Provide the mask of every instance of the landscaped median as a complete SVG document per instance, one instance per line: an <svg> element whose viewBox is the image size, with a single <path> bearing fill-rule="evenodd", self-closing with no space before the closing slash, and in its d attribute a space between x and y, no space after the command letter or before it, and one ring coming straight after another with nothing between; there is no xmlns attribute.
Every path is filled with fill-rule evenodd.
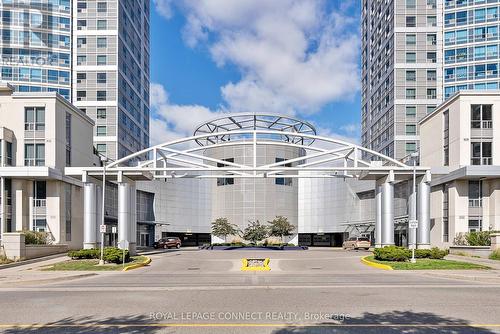
<svg viewBox="0 0 500 334"><path fill-rule="evenodd" d="M418 250L415 252L416 260L415 264L410 261L411 255L411 251L406 248L391 246L389 247L379 248L374 250L374 255L362 257L361 260L364 264L377 268L387 270L458 270L481 269L491 269L489 267L472 263L443 259L447 255L447 251L435 248L428 250Z"/></svg>
<svg viewBox="0 0 500 334"><path fill-rule="evenodd" d="M99 265L99 261L101 257L101 253L100 249L88 249L76 250L68 252L68 256L72 259L66 261L60 262L43 268L42 270L51 271L116 271L120 270L127 271L148 265L151 261L150 257L142 256L130 256L128 250L124 251L120 249L112 247L105 247L103 255L104 265Z"/></svg>

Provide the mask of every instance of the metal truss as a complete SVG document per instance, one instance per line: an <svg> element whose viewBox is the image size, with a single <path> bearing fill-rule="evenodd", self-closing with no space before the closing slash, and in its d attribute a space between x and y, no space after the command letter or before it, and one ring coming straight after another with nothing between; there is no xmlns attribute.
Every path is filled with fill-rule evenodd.
<svg viewBox="0 0 500 334"><path fill-rule="evenodd" d="M214 140L214 132L202 133L199 127L194 136L180 139L157 145L135 153L111 163L105 167L107 175L140 179L199 178L333 178L339 177L348 178L378 179L387 175L393 177L399 175L406 178L413 174L414 168L372 150L342 140L305 133L311 131L315 132L314 127L302 133L297 128L275 129L269 124L267 130L250 128L235 130L229 129L223 133L225 139ZM271 163L259 163L258 150L266 146L280 146L297 149L298 157ZM211 151L227 147L242 147L247 163L240 163L238 157L225 157L235 158L236 162L217 158ZM70 167L66 169L66 175L98 176L103 174L103 167ZM423 167L416 167L415 172L419 175L428 174L430 169ZM375 161L365 161L360 158L365 152L378 160ZM277 117L274 124L282 124L282 117Z"/></svg>

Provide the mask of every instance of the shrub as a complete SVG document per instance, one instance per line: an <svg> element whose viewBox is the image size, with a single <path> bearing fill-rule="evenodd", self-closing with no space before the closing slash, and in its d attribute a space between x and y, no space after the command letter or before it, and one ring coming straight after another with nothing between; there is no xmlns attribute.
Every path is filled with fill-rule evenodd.
<svg viewBox="0 0 500 334"><path fill-rule="evenodd" d="M479 232L471 232L466 234L465 237L469 246L491 246L490 231L481 231Z"/></svg>
<svg viewBox="0 0 500 334"><path fill-rule="evenodd" d="M431 256L431 250L429 249L416 249L415 252L415 258L430 258Z"/></svg>
<svg viewBox="0 0 500 334"><path fill-rule="evenodd" d="M430 254L429 258L432 259L443 259L447 254L448 256L448 250L442 250L436 247L432 247L434 248L430 249Z"/></svg>
<svg viewBox="0 0 500 334"><path fill-rule="evenodd" d="M52 243L50 237L49 233L45 232L39 232L35 231L26 230L21 232L25 235L25 244L28 245L44 245Z"/></svg>
<svg viewBox="0 0 500 334"><path fill-rule="evenodd" d="M68 256L74 259L100 259L100 249L82 249L80 250L74 250L68 252ZM118 264L123 262L123 250L113 247L106 247L104 250L103 258L105 262L112 263L116 263ZM125 262L130 262L130 255L127 249L125 252Z"/></svg>
<svg viewBox="0 0 500 334"><path fill-rule="evenodd" d="M394 261L403 262L408 260L411 256L411 251L403 247L391 246L387 246L389 247L377 248L374 251L374 256L376 260L385 261Z"/></svg>
<svg viewBox="0 0 500 334"><path fill-rule="evenodd" d="M497 249L495 250L490 254L489 259L496 260L500 260L500 249Z"/></svg>
<svg viewBox="0 0 500 334"><path fill-rule="evenodd" d="M129 262L130 260L130 255L128 250L125 250L125 252L121 249L113 247L106 247L104 250L104 254L103 258L105 262L111 263L115 263L120 264L118 263L123 263L123 254L125 254L125 262Z"/></svg>

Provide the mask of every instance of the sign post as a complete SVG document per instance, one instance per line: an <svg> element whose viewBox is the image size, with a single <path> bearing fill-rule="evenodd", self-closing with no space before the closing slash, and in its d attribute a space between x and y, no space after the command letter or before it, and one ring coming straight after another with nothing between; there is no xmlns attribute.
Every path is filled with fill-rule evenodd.
<svg viewBox="0 0 500 334"><path fill-rule="evenodd" d="M129 245L129 241L127 240L120 240L118 244L119 248L121 248L123 252L122 254L123 266L124 268L125 266L125 250L128 249Z"/></svg>
<svg viewBox="0 0 500 334"><path fill-rule="evenodd" d="M409 223L410 233L416 234L415 233L415 232L418 227L418 220L410 220ZM412 250L412 254L411 263L416 263L415 254L415 250L416 246L414 243L411 248Z"/></svg>

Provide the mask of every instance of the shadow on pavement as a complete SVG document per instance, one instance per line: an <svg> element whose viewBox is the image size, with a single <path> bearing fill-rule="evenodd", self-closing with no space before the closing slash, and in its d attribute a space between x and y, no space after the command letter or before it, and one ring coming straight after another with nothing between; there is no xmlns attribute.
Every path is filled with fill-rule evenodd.
<svg viewBox="0 0 500 334"><path fill-rule="evenodd" d="M380 334L391 334L402 333L413 334L434 333L449 334L468 333L481 334L496 333L487 328L473 325L468 321L456 318L449 318L426 312L396 311L381 313L365 313L360 317L349 318L340 326L329 326L333 323L323 323L311 326L304 326L290 327L274 330L272 334L321 334L329 333L341 334L346 333Z"/></svg>

